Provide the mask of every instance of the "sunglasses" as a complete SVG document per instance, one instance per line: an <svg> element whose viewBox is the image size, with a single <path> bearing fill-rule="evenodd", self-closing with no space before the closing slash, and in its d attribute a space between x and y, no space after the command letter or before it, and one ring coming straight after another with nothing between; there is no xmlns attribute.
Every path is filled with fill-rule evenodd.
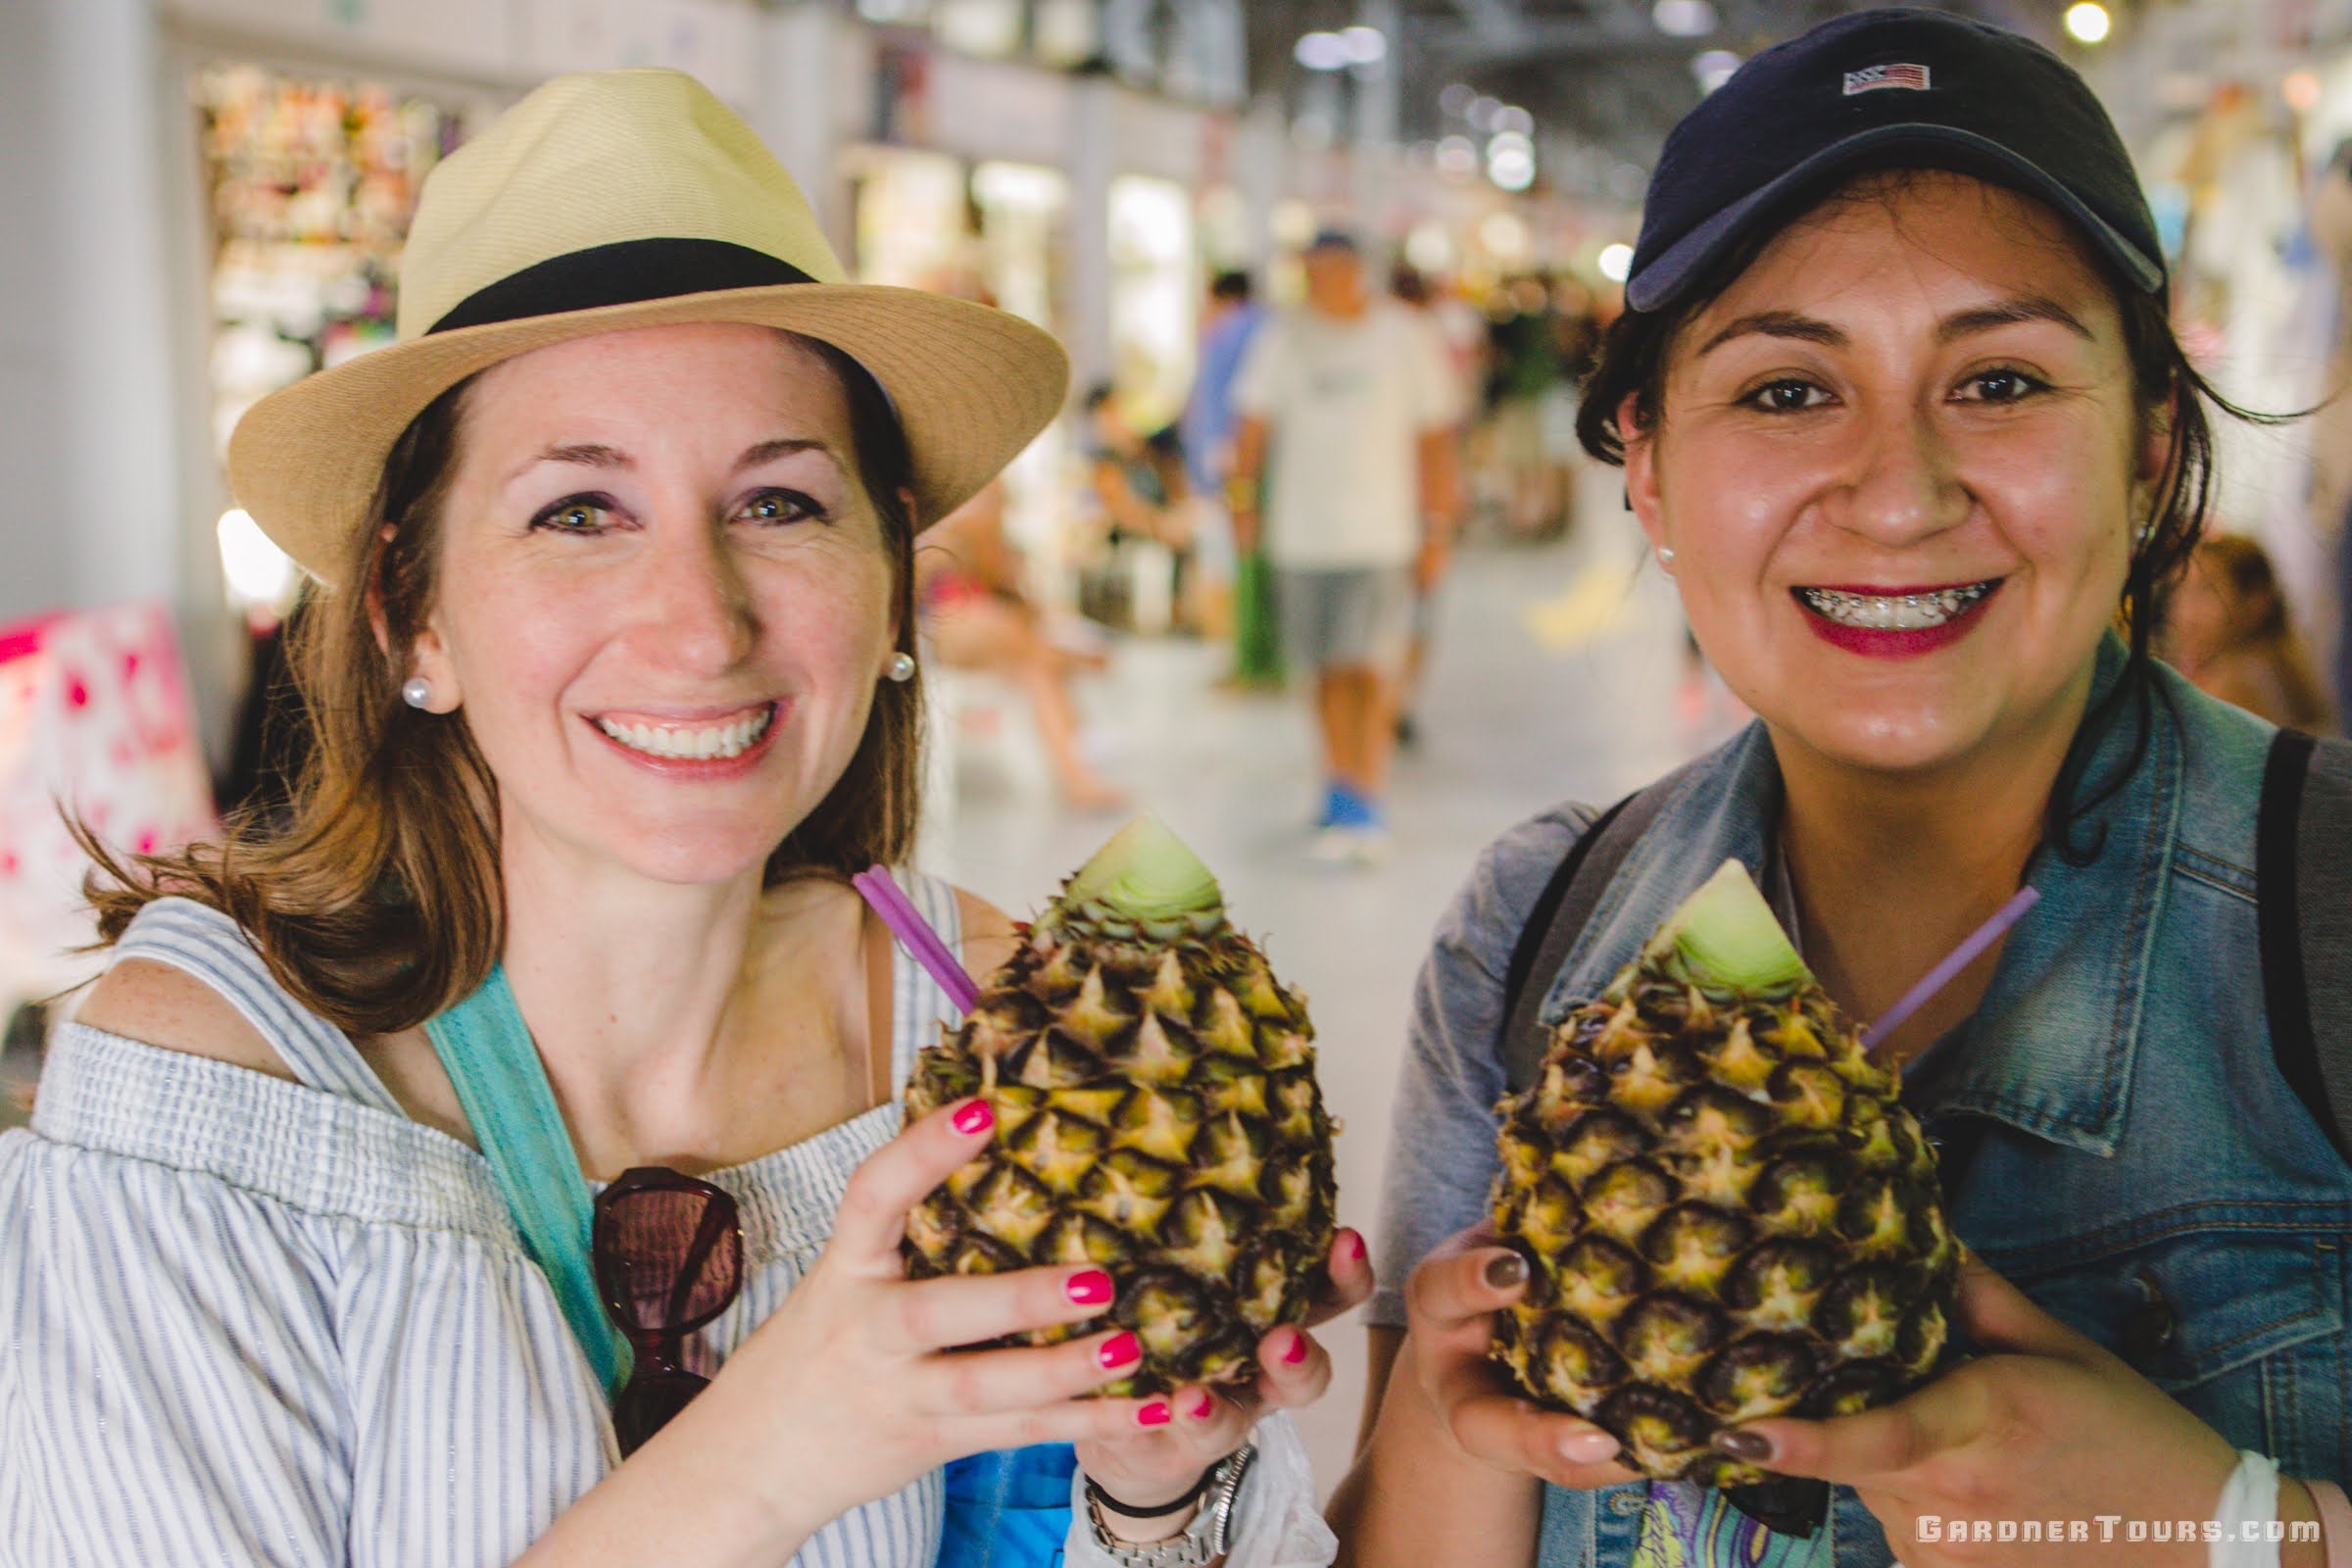
<svg viewBox="0 0 2352 1568"><path fill-rule="evenodd" d="M613 1418L619 1452L626 1457L681 1411L710 1381L682 1365L684 1340L715 1319L738 1297L742 1275L742 1238L737 1203L726 1191L662 1166L628 1169L594 1200L591 1246L592 1268L607 1312L634 1350L633 1371L613 1401Z"/></svg>

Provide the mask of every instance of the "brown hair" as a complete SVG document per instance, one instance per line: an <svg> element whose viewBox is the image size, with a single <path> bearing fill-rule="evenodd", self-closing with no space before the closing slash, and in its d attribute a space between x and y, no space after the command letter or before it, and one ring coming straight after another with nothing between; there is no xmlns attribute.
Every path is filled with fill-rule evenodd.
<svg viewBox="0 0 2352 1568"><path fill-rule="evenodd" d="M2129 659L2124 674L2083 721L2059 774L2044 824L2044 841L2071 862L2095 859L2102 833L2082 847L2072 843L2073 826L2121 788L2137 766L2148 737L2152 664L2150 645L2161 591L2184 566L2203 533L2215 486L2215 445L2208 406L2242 420L2269 425L2292 416L2248 412L2226 400L2191 364L2173 328L2164 297L2129 285L2087 246L2083 248L2115 296L2143 428L2167 419L2168 453L2146 530L2132 556L2119 607L2119 623L2128 638ZM1765 226L1727 253L1688 295L1662 312L1621 314L1606 331L1577 417L1580 443L1600 462L1623 466L1626 431L1619 425L1619 409L1630 396L1637 429L1653 429L1661 416L1667 362L1684 329L1760 256L1780 230ZM2127 764L2084 795L2080 789L2094 744L2127 703L2135 707L2140 731ZM1886 169L1859 175L1824 199L1828 202L1892 200L1929 171Z"/></svg>
<svg viewBox="0 0 2352 1568"><path fill-rule="evenodd" d="M314 1012L353 1034L385 1034L412 1027L468 996L486 980L505 944L495 784L462 714L436 716L407 707L397 689L435 596L442 510L457 464L470 378L442 394L407 427L385 463L372 514L382 525L355 531L340 580L378 587L384 641L379 645L364 591L332 592L305 605L289 626L295 682L316 738L281 827L252 815L230 821L220 840L162 856L116 857L79 824L75 833L97 865L84 887L97 910L101 943L113 943L146 903L176 894L213 906L238 921L285 988ZM872 863L901 863L910 850L919 807L922 692L919 680L880 682L858 750L831 791L767 858L767 886L802 876L847 877ZM887 395L861 366L831 344L796 337L835 372L847 398L859 477L878 515L891 567L901 651L913 652L911 456Z"/></svg>
<svg viewBox="0 0 2352 1568"><path fill-rule="evenodd" d="M2203 537L2194 550L2195 559L2227 592L2223 595L2228 620L2223 648L2252 653L2274 671L2286 709L2285 721L2306 726L2327 725L2332 710L2306 647L2293 624L2285 596L2278 586L2275 566L2261 544L2246 535L2219 533Z"/></svg>

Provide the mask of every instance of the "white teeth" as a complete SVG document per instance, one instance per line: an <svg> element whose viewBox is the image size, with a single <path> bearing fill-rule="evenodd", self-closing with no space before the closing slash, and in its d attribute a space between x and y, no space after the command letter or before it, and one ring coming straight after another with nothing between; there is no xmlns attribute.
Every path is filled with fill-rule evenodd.
<svg viewBox="0 0 2352 1568"><path fill-rule="evenodd" d="M1990 581L1921 595L1884 596L1862 595L1811 588L1798 588L1795 593L1812 610L1837 623L1870 629L1900 630L1922 629L1941 625L1982 600L1997 582Z"/></svg>
<svg viewBox="0 0 2352 1568"><path fill-rule="evenodd" d="M633 750L655 757L687 760L727 760L741 755L765 733L774 715L770 707L750 717L720 727L673 728L619 723L599 717L595 722L606 735Z"/></svg>

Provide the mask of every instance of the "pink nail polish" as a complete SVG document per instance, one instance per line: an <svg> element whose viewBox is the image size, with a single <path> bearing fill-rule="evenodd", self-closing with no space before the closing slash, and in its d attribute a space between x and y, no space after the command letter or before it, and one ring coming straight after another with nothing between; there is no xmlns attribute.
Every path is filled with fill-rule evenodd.
<svg viewBox="0 0 2352 1568"><path fill-rule="evenodd" d="M1368 1255L1365 1242L1361 1234L1351 1230L1348 1233L1347 1242L1348 1254L1352 1260L1361 1261Z"/></svg>
<svg viewBox="0 0 2352 1568"><path fill-rule="evenodd" d="M1123 1332L1102 1344L1098 1352L1100 1363L1106 1368L1117 1368L1140 1360L1142 1352L1140 1343L1134 1334Z"/></svg>
<svg viewBox="0 0 2352 1568"><path fill-rule="evenodd" d="M1139 1425L1149 1427L1165 1425L1172 1419L1172 1413L1168 1404L1160 1400L1153 1400L1141 1408L1137 1413L1136 1419Z"/></svg>
<svg viewBox="0 0 2352 1568"><path fill-rule="evenodd" d="M1072 1276L1065 1284L1065 1292L1071 1301L1083 1305L1101 1305L1110 1303L1114 1295L1114 1283L1106 1272L1094 1268Z"/></svg>
<svg viewBox="0 0 2352 1568"><path fill-rule="evenodd" d="M1207 1420L1215 1411L1218 1404L1214 1396L1203 1394L1199 1402L1191 1412L1195 1420Z"/></svg>
<svg viewBox="0 0 2352 1568"><path fill-rule="evenodd" d="M1293 1343L1282 1354L1281 1358L1287 1364L1295 1365L1304 1360L1307 1352L1307 1343L1304 1336L1294 1331Z"/></svg>
<svg viewBox="0 0 2352 1568"><path fill-rule="evenodd" d="M966 1136L975 1136L992 1128L996 1119L992 1110L986 1102L976 1100L967 1103L954 1114L953 1123L958 1132Z"/></svg>

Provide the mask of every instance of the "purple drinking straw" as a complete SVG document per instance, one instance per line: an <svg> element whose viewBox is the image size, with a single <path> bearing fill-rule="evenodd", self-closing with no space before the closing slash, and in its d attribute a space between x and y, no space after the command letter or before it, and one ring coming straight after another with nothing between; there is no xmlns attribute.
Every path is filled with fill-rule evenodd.
<svg viewBox="0 0 2352 1568"><path fill-rule="evenodd" d="M979 989L942 940L911 904L887 868L878 864L852 878L854 885L894 935L940 985L960 1011L969 1012L978 1000Z"/></svg>
<svg viewBox="0 0 2352 1568"><path fill-rule="evenodd" d="M1939 991L2012 927L2040 898L2036 889L2025 886L1863 1032L1861 1040L1865 1052L1875 1049L1879 1042L1906 1022Z"/></svg>

